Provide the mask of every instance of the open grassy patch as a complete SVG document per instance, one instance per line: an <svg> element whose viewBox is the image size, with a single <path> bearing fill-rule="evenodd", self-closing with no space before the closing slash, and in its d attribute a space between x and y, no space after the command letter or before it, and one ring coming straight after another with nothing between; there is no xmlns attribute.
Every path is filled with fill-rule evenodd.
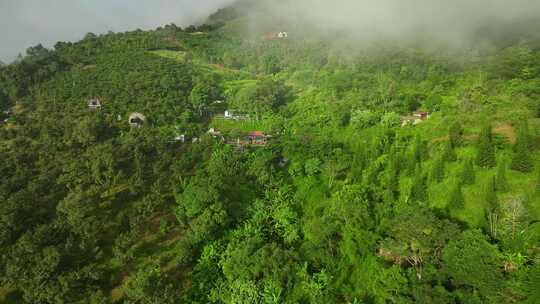
<svg viewBox="0 0 540 304"><path fill-rule="evenodd" d="M153 51L149 51L149 53L165 58L170 59L181 62L184 62L187 53L184 51L161 50L160 50L157 50Z"/></svg>

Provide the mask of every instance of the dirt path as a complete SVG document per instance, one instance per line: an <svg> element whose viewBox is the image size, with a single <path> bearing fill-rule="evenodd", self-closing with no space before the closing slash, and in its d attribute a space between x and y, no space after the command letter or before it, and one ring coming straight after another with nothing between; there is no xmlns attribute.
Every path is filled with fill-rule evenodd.
<svg viewBox="0 0 540 304"><path fill-rule="evenodd" d="M497 125L493 130L493 133L505 136L510 141L513 145L516 141L516 133L514 128L511 124L507 123Z"/></svg>

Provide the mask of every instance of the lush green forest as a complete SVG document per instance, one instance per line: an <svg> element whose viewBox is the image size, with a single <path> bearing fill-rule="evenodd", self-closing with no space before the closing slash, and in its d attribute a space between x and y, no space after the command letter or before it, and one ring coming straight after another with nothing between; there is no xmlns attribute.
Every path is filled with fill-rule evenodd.
<svg viewBox="0 0 540 304"><path fill-rule="evenodd" d="M36 45L14 63L0 65L0 303L512 303L540 303L540 41L533 37L512 35L485 49L417 48L387 41L358 49L346 36L316 35L291 25L285 38L270 33L284 30L268 26L244 35L242 13L233 7L216 12L205 25L182 29L173 24L153 30L89 35L77 43L58 42L52 50ZM131 122L131 113L142 113L140 121ZM229 116L224 111L241 114Z"/></svg>

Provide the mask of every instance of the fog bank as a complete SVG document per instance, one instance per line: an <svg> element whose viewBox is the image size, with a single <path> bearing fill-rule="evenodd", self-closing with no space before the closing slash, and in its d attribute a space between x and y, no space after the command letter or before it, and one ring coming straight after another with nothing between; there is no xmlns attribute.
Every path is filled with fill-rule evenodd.
<svg viewBox="0 0 540 304"><path fill-rule="evenodd" d="M375 38L398 39L405 40L418 39L431 39L454 43L463 43L487 34L494 35L511 35L525 31L539 33L540 7L540 1L535 0L411 0L276 0L264 2L258 6L264 11L264 16L270 16L276 24L291 23L302 23L310 28L325 32L341 32L354 35L358 42ZM257 22L252 22L250 28L257 28Z"/></svg>

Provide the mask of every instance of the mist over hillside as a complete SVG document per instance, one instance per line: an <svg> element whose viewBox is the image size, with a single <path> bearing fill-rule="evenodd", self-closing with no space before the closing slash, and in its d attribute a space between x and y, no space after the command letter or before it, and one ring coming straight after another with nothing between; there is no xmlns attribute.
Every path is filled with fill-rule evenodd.
<svg viewBox="0 0 540 304"><path fill-rule="evenodd" d="M335 1L319 0L294 0L267 1L239 0L234 5L213 16L219 21L228 15L232 18L242 16L249 20L244 27L247 32L258 32L271 29L283 29L287 27L303 32L308 31L350 37L358 45L365 45L378 40L389 40L401 42L431 44L445 43L452 46L465 47L487 42L502 43L528 36L540 35L537 30L540 25L540 2L527 0L507 1L502 0L446 1L414 0L410 1L388 0L377 1L367 0L339 0Z"/></svg>

